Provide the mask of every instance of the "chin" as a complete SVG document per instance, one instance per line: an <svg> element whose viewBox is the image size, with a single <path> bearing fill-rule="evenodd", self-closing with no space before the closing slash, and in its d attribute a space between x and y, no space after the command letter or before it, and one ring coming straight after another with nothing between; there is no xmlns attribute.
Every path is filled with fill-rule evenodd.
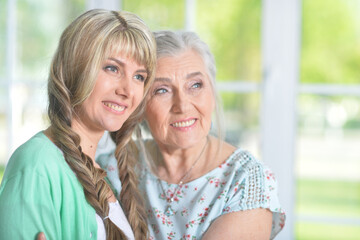
<svg viewBox="0 0 360 240"><path fill-rule="evenodd" d="M114 124L110 126L108 126L106 127L106 131L113 132L120 130L123 125L123 123L119 124L118 122L116 125Z"/></svg>
<svg viewBox="0 0 360 240"><path fill-rule="evenodd" d="M190 148L196 146L201 143L200 139L184 139L186 140L181 140L175 141L178 147L184 149Z"/></svg>

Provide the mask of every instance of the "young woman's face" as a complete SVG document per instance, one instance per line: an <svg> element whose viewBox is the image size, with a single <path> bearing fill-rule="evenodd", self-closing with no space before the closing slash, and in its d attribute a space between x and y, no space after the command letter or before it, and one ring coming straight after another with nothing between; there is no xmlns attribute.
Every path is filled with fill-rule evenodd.
<svg viewBox="0 0 360 240"><path fill-rule="evenodd" d="M147 71L143 65L139 65L136 61L121 54L117 54L105 60L98 74L95 86L90 96L86 99L82 105L80 113L80 121L93 131L115 131L120 129L123 124L134 111L141 101L144 93L144 83L147 77Z"/></svg>
<svg viewBox="0 0 360 240"><path fill-rule="evenodd" d="M186 148L194 146L207 136L210 130L212 113L215 107L215 101L210 80L208 76L204 62L198 54L190 50L174 57L165 57L158 59L157 63L156 76L155 81L150 89L146 110L146 119L154 138L158 144L172 148Z"/></svg>

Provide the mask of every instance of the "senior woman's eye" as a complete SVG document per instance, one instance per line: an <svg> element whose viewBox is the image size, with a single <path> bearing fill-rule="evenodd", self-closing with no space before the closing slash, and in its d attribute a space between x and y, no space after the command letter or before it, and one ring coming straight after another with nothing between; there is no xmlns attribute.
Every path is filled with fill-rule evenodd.
<svg viewBox="0 0 360 240"><path fill-rule="evenodd" d="M200 82L198 82L194 84L190 87L195 88L201 88L202 87L202 83Z"/></svg>
<svg viewBox="0 0 360 240"><path fill-rule="evenodd" d="M163 94L167 92L169 92L164 88L157 88L159 89L155 89L154 94Z"/></svg>

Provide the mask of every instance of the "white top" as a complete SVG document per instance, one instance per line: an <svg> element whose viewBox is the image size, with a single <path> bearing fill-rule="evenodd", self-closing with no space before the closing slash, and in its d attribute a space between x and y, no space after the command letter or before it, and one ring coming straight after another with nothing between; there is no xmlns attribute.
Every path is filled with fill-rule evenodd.
<svg viewBox="0 0 360 240"><path fill-rule="evenodd" d="M122 230L129 240L135 240L134 234L126 217L118 201L114 202L109 202L109 218L116 226ZM106 240L106 233L104 223L100 216L96 213L96 219L98 228L97 231L97 239L100 240Z"/></svg>

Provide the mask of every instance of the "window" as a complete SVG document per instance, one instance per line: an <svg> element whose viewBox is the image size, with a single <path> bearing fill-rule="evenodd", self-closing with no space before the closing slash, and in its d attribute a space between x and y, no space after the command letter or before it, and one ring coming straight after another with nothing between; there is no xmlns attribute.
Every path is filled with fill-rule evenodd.
<svg viewBox="0 0 360 240"><path fill-rule="evenodd" d="M360 152L359 148L360 126L360 0L296 0L280 1L212 0L156 1L134 0L111 1L79 0L54 1L8 0L0 3L0 39L0 141L8 143L0 145L0 179L5 164L12 150L47 125L46 112L46 81L49 65L60 35L66 25L88 7L110 7L120 4L122 9L136 13L154 30L173 29L195 30L208 45L215 56L217 68L217 80L225 111L227 140L236 145L249 150L257 157L264 160L275 172L279 181L281 202L287 212L286 227L276 239L356 239L360 234Z"/></svg>
<svg viewBox="0 0 360 240"><path fill-rule="evenodd" d="M7 143L0 146L0 165L4 166L13 150L28 139L37 132L45 128L48 124L46 112L47 95L46 90L47 78L51 59L54 53L61 33L68 24L85 9L85 2L80 0L71 0L63 1L57 0L49 2L44 0L38 1L23 0L15 1L9 0L0 2L0 28L1 36L6 36L0 39L0 77L1 81L0 88L0 139L2 143Z"/></svg>
<svg viewBox="0 0 360 240"><path fill-rule="evenodd" d="M315 1L303 0L303 16L300 82L301 82L299 98L297 156L296 163L297 187L297 201L296 208L298 223L296 229L296 236L300 239L355 239L360 233L359 225L360 221L360 151L358 147L360 136L360 36L360 23L359 19L360 1L356 0L336 0L332 1L320 0Z"/></svg>

